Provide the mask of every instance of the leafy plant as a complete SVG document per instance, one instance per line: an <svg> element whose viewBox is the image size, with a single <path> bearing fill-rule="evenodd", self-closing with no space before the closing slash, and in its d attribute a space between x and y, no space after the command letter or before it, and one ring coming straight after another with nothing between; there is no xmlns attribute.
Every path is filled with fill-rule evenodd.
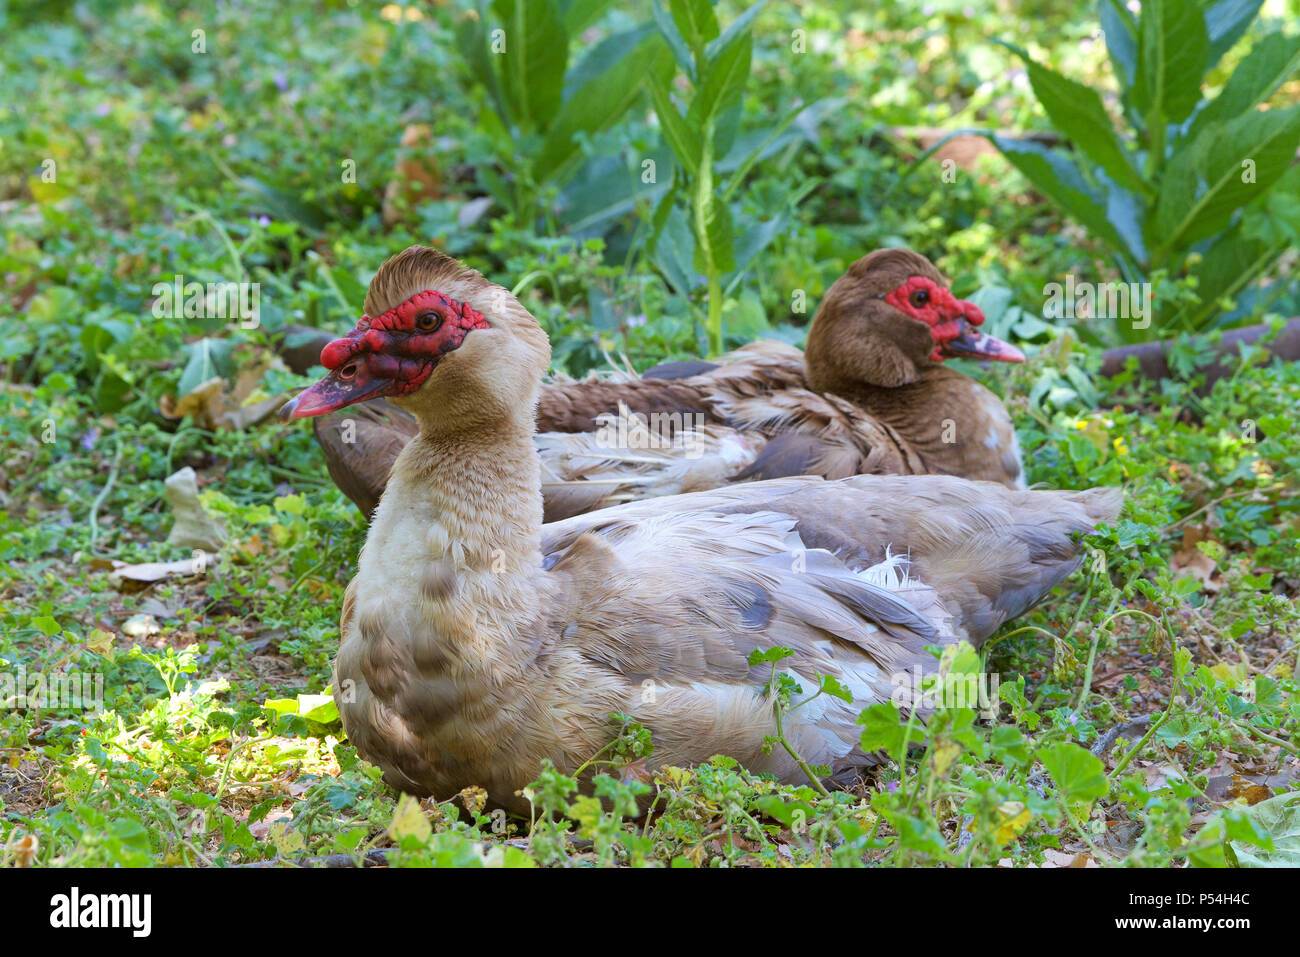
<svg viewBox="0 0 1300 957"><path fill-rule="evenodd" d="M639 96L642 76L666 76L671 67L669 54L649 23L611 35L591 48L583 60L570 64L570 42L598 20L609 3L604 0L479 0L476 10L459 23L457 45L468 81L482 90L487 103L479 122L510 178L508 182L487 165L478 168L483 184L500 203L512 210L521 224L531 226L541 210L544 191L567 183L582 165L581 139L610 128L624 116Z"/></svg>
<svg viewBox="0 0 1300 957"><path fill-rule="evenodd" d="M1289 169L1300 141L1300 106L1260 110L1300 66L1300 37L1273 32L1260 40L1236 67L1217 96L1208 100L1201 91L1207 75L1245 32L1261 7L1259 0L1148 0L1136 16L1119 0L1099 0L1099 13L1113 71L1120 85L1119 108L1128 130L1117 131L1101 92L1033 61L1023 50L1031 87L1053 126L1074 145L1073 156L1031 140L989 134L993 143L1035 186L1112 250L1126 282L1154 282L1157 275L1190 275L1196 279L1199 302L1173 304L1165 324L1187 331L1208 327L1233 298L1244 306L1261 304L1248 290L1300 236L1300 171ZM1120 329L1127 339L1154 336L1153 330ZM1226 314L1219 323L1240 316L1245 309ZM1273 296L1284 290L1285 282L1270 286Z"/></svg>
<svg viewBox="0 0 1300 957"><path fill-rule="evenodd" d="M646 78L664 139L676 160L673 187L661 199L653 217L653 233L649 244L655 264L680 294L689 295L701 275L707 288L707 330L710 352L722 353L724 294L734 287L755 258L784 227L785 214L761 224L732 210L733 197L753 167L806 107L794 108L778 122L742 144L740 157L727 156L737 144L742 95L749 77L753 52L752 24L766 0L759 0L721 31L710 0L670 0L668 9L655 0L655 21L691 91L680 108L674 103L667 78L651 75ZM814 179L788 195L786 212L794 207L817 183ZM685 218L674 202L678 194L688 198ZM725 179L719 175L727 167L732 171Z"/></svg>

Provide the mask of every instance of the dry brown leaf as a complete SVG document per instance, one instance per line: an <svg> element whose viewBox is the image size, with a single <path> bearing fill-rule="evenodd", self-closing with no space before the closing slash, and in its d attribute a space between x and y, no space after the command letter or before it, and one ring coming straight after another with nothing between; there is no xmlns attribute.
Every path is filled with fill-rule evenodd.
<svg viewBox="0 0 1300 957"><path fill-rule="evenodd" d="M233 385L220 375L207 380L179 399L164 395L160 401L160 411L163 416L173 420L191 416L200 427L212 430L242 430L263 420L279 409L288 399L287 395L265 396L253 402L247 401L255 395L267 371L273 368L285 368L278 356L268 352L260 352L253 360L242 367Z"/></svg>
<svg viewBox="0 0 1300 957"><path fill-rule="evenodd" d="M1197 547L1198 542L1211 540L1209 527L1205 525L1196 525L1185 528L1181 548L1170 558L1170 568L1176 576L1187 576L1199 581L1207 592L1218 592L1222 584L1216 579L1217 563Z"/></svg>
<svg viewBox="0 0 1300 957"><path fill-rule="evenodd" d="M432 128L426 124L410 124L404 129L397 153L393 175L386 186L381 215L384 224L389 227L402 220L407 211L419 202L440 199L444 194L444 176L436 160L436 149Z"/></svg>

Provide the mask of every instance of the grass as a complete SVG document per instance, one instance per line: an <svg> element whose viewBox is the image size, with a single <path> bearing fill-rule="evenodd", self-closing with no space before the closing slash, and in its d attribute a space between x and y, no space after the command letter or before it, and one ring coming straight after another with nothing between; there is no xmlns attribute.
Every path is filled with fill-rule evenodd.
<svg viewBox="0 0 1300 957"><path fill-rule="evenodd" d="M830 792L757 778L727 758L651 773L654 740L634 722L615 715L593 797L551 767L530 787L531 819L491 812L476 788L443 802L415 802L388 789L348 745L326 691L342 593L365 535L364 522L330 482L307 428L270 422L234 430L162 413L196 375L245 380L247 403L307 383L276 361L274 343L295 323L342 330L355 321L369 276L387 254L432 236L520 294L551 334L558 367L577 375L622 352L637 366L700 352L694 309L658 274L634 240L637 211L602 237L570 235L559 221L522 222L503 206L465 226L456 217L496 163L475 125L473 81L456 71L445 17L396 20L386 7L301 0L238 14L200 3L176 20L159 5L57 4L7 17L4 57L0 114L0 277L0 672L101 678L104 709L0 708L0 861L13 866L231 866L384 850L393 865L708 866L1178 864L1294 862L1297 695L1300 441L1292 428L1300 371L1249 354L1229 377L1202 391L1195 348L1180 346L1183 379L1159 383L1098 377L1097 329L1030 325L1045 282L1067 270L1108 275L1094 248L994 160L949 184L931 164L909 169L907 147L877 132L892 125L1034 125L1031 99L1008 78L1014 62L989 37L1088 36L1091 12L1081 4L1045 4L1022 18L838 11L829 4L772 5L757 23L769 36L797 21L812 37L806 60L761 41L744 103L746 123L766 123L766 104L789 96L843 99L809 138L758 164L739 194L748 215L768 216L792 179L818 183L724 308L732 341L767 334L799 339L820 295L846 265L876 245L901 241L936 258L961 294L998 292L1026 311L989 317L1031 335L1029 364L977 374L1009 402L1033 482L1071 488L1122 483L1128 498L1121 520L1089 537L1085 566L1051 598L973 651L944 659L941 684L952 691L973 674L1000 675L1003 708L992 720L965 706L944 709L924 728L883 704L863 711L864 743L890 756L851 789ZM187 560L191 549L172 546L164 478L187 464L198 473L204 506L222 523L227 544L203 571L139 587L113 577L114 564ZM247 278L264 284L261 326L152 316L152 285L178 273L200 281ZM381 211L404 127L435 123L441 196L409 206L387 227ZM634 152L654 137L637 111L593 148ZM1074 42L1052 49L1078 74L1101 61ZM821 692L775 684L774 707L786 710ZM205 29L208 55L191 54L192 30ZM43 159L56 160L57 180L41 181ZM339 176L344 159L356 161L355 183ZM899 56L866 55L888 43Z"/></svg>

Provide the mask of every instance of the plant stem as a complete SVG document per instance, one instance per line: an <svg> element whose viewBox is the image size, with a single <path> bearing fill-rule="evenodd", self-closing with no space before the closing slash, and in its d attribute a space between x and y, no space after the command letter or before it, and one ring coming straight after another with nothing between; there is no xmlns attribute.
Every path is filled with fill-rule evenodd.
<svg viewBox="0 0 1300 957"><path fill-rule="evenodd" d="M97 554L95 546L98 535L98 525L97 518L99 510L111 492L117 480L122 453L122 445L120 435L115 437L115 453L108 478L104 486L94 500L89 515L90 536L89 551L93 554Z"/></svg>
<svg viewBox="0 0 1300 957"><path fill-rule="evenodd" d="M720 280L716 273L711 270L709 278L708 307L709 321L708 319L709 344L711 358L723 354L722 299Z"/></svg>

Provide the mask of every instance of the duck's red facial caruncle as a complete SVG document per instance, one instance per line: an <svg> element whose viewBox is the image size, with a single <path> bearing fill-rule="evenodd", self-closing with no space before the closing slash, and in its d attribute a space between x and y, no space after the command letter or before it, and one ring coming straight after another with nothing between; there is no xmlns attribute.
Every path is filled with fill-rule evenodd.
<svg viewBox="0 0 1300 957"><path fill-rule="evenodd" d="M321 362L331 372L281 409L282 419L321 416L363 400L384 396L408 395L421 387L443 356L459 347L471 330L489 328L483 316L467 304L450 298L435 290L424 290L375 318L364 315L352 332L327 344L321 352Z"/></svg>
<svg viewBox="0 0 1300 957"><path fill-rule="evenodd" d="M935 346L931 359L941 362L946 358L961 356L999 361L1022 362L1026 359L1022 351L1012 345L975 329L985 321L982 310L973 303L955 298L945 287L924 276L913 276L882 298L888 304L911 318L924 322L930 327Z"/></svg>

